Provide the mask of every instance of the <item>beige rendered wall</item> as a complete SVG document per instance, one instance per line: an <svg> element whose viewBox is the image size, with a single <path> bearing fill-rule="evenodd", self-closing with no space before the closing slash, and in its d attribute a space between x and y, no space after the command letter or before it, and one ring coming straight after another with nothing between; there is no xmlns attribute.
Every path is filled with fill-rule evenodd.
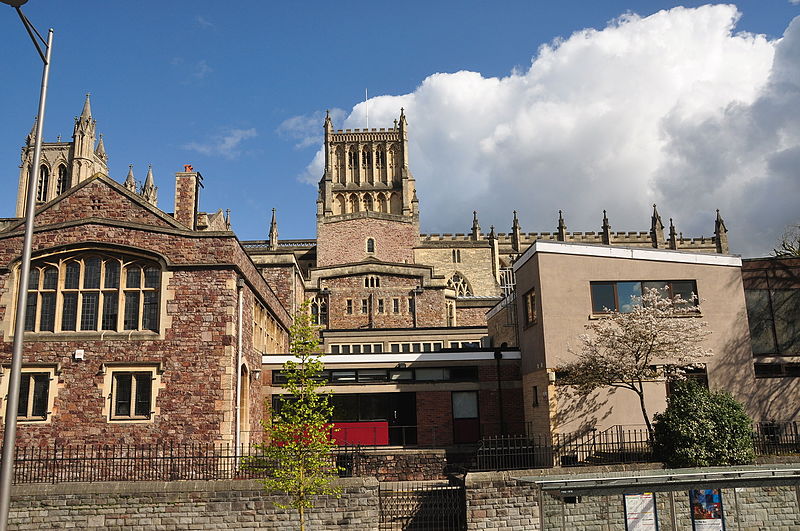
<svg viewBox="0 0 800 531"><path fill-rule="evenodd" d="M756 404L751 397L755 385L740 267L547 253L535 253L517 272L517 289L520 297L533 285L537 291L538 323L527 328L521 323L521 345L523 353L523 374L548 367L554 368L575 358L570 350L579 348L578 338L591 318L590 281L677 280L695 280L701 303L701 318L707 322L712 334L705 340L715 355L700 361L707 363L709 384L712 389L727 389L754 411ZM643 423L637 396L628 390L597 391L588 397L568 397L564 387L558 387L557 431L566 432L592 426L602 429L617 424L635 425ZM663 382L653 382L646 390L649 415L665 408L665 386ZM522 323L522 308L517 309Z"/></svg>

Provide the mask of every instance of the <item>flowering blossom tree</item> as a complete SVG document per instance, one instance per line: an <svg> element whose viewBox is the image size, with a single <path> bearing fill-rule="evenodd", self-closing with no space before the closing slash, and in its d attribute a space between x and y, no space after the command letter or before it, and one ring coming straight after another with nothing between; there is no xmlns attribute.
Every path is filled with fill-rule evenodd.
<svg viewBox="0 0 800 531"><path fill-rule="evenodd" d="M646 407L644 389L646 382L662 378L673 380L685 378L685 369L696 366L700 360L711 355L711 350L702 345L703 339L711 333L706 329L707 323L700 319L693 301L682 300L679 295L671 298L660 290L649 288L640 297L632 296L632 306L629 312L611 312L608 317L591 322L585 326L587 333L580 336L581 348L573 353L578 356L577 360L558 367L561 382L575 387L579 393L587 394L601 387L608 386L631 390L638 396L643 417L652 440L653 429Z"/></svg>

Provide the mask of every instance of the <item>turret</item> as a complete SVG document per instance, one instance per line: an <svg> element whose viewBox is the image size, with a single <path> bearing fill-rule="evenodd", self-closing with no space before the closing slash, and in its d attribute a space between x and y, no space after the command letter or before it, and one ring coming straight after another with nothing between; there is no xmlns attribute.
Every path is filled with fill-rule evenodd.
<svg viewBox="0 0 800 531"><path fill-rule="evenodd" d="M154 206L157 206L157 188L154 184L154 180L152 170L152 166L148 166L148 170L145 181L142 187L141 194L143 198Z"/></svg>
<svg viewBox="0 0 800 531"><path fill-rule="evenodd" d="M727 254L729 251L729 247L727 233L727 229L718 209L716 210L715 231L716 252Z"/></svg>
<svg viewBox="0 0 800 531"><path fill-rule="evenodd" d="M125 188L132 192L132 193L136 193L136 189L137 187L133 171L133 166L132 163L129 167L129 171L125 180L124 183Z"/></svg>
<svg viewBox="0 0 800 531"><path fill-rule="evenodd" d="M602 243L608 245L611 243L611 226L607 217L606 210L603 210L602 236Z"/></svg>
<svg viewBox="0 0 800 531"><path fill-rule="evenodd" d="M481 229L479 224L477 215L477 211L473 211L473 221L471 231L471 239L478 241L481 237Z"/></svg>
<svg viewBox="0 0 800 531"><path fill-rule="evenodd" d="M566 241L566 235L567 227L564 220L562 210L559 210L559 216L557 228L557 241Z"/></svg>
<svg viewBox="0 0 800 531"><path fill-rule="evenodd" d="M269 249L275 251L278 247L278 233L276 217L276 210L274 207L272 210L272 218L270 226L269 237Z"/></svg>
<svg viewBox="0 0 800 531"><path fill-rule="evenodd" d="M103 136L101 133L99 140L96 150L95 148L95 153L98 159L99 159L105 163L107 163L108 159L105 148L104 143Z"/></svg>
<svg viewBox="0 0 800 531"><path fill-rule="evenodd" d="M519 222L517 216L517 212L515 209L513 212L512 230L511 239L512 245L512 249L516 252L520 252L521 248L521 230Z"/></svg>
<svg viewBox="0 0 800 531"><path fill-rule="evenodd" d="M653 213L651 217L651 222L650 235L653 248L659 248L664 241L664 233L663 231L664 227L660 215L657 210L655 202L653 205Z"/></svg>

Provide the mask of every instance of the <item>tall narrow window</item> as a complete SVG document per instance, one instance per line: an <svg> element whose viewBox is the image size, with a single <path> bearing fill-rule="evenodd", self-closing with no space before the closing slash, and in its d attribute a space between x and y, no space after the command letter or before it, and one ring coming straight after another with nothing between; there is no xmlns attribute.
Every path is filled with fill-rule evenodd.
<svg viewBox="0 0 800 531"><path fill-rule="evenodd" d="M56 193L59 195L65 192L71 185L67 168L65 164L61 164L58 168L57 187Z"/></svg>
<svg viewBox="0 0 800 531"><path fill-rule="evenodd" d="M41 165L38 178L37 185L37 193L36 198L38 202L44 202L47 200L47 196L49 181L49 170L46 165Z"/></svg>
<svg viewBox="0 0 800 531"><path fill-rule="evenodd" d="M44 372L40 373L36 372L24 372L21 374L17 417L21 420L44 420L47 418L50 381L50 374Z"/></svg>
<svg viewBox="0 0 800 531"><path fill-rule="evenodd" d="M353 314L353 300L351 299L347 299L346 302L346 313L349 314Z"/></svg>
<svg viewBox="0 0 800 531"><path fill-rule="evenodd" d="M460 263L461 261L461 251L458 249L453 249L452 252L452 262L455 263Z"/></svg>
<svg viewBox="0 0 800 531"><path fill-rule="evenodd" d="M372 238L368 238L366 242L366 252L369 253L374 253L375 251L375 240Z"/></svg>

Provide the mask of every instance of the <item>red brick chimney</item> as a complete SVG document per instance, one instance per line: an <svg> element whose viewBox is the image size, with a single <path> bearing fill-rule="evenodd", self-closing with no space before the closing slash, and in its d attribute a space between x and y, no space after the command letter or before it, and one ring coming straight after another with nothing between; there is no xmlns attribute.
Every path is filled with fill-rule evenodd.
<svg viewBox="0 0 800 531"><path fill-rule="evenodd" d="M196 222L199 203L199 189L202 188L202 177L200 173L193 170L192 166L188 164L184 166L184 171L176 173L175 201L174 218L179 222L192 230L196 230Z"/></svg>

